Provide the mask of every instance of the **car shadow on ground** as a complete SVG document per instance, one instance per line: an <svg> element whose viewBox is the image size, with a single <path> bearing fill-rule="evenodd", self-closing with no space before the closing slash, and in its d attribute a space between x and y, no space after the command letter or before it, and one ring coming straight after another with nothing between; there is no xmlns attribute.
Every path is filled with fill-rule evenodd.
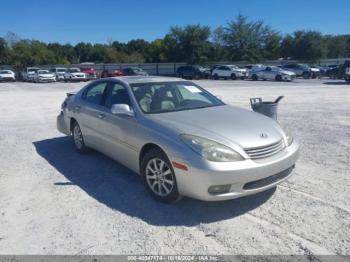
<svg viewBox="0 0 350 262"><path fill-rule="evenodd" d="M344 80L342 81L328 81L323 83L323 84L328 85L349 85L350 87L350 84Z"/></svg>
<svg viewBox="0 0 350 262"><path fill-rule="evenodd" d="M149 224L156 225L176 225L191 226L203 223L208 223L232 218L238 216L256 208L268 200L275 193L275 188L255 195L233 200L218 202L206 202L185 198L177 203L170 205L157 202L147 192L140 177L135 173L107 157L97 152L92 152L88 154L82 155L76 152L70 137L58 137L50 139L39 141L33 143L39 155L45 159L60 173L66 178L54 183L55 186L78 186L89 195L110 208L124 213L130 216L139 218Z"/></svg>

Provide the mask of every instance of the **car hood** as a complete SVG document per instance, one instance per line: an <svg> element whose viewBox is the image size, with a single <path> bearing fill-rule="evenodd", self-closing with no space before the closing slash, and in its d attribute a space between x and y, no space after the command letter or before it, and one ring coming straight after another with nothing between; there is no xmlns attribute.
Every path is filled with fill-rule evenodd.
<svg viewBox="0 0 350 262"><path fill-rule="evenodd" d="M168 128L170 128L180 134L184 133L203 137L225 144L233 143L245 148L259 147L271 144L279 141L285 136L277 122L263 115L247 110L227 105L213 107L157 114L150 115L151 119Z"/></svg>

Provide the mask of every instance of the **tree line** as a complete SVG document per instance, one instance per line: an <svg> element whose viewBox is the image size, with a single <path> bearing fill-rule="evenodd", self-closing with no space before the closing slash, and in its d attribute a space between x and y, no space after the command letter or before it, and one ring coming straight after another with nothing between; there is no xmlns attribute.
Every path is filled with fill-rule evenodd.
<svg viewBox="0 0 350 262"><path fill-rule="evenodd" d="M168 33L163 38L152 41L146 41L142 39L132 40L126 43L111 41L106 44L94 44L82 42L75 45L55 43L46 43L36 40L21 39L13 33L9 33L4 37L0 37L0 64L7 65L12 65L18 68L34 65L53 64L75 64L84 62L107 63L134 63L183 62L197 64L210 63L216 61L234 61L261 62L265 60L273 60L281 58L298 60L312 63L322 58L331 58L350 57L350 35L325 35L317 31L297 31L291 34L283 35L261 21L250 21L247 17L240 14L236 18L224 25L212 30L208 26L198 25L190 25L182 27L177 26L171 27Z"/></svg>

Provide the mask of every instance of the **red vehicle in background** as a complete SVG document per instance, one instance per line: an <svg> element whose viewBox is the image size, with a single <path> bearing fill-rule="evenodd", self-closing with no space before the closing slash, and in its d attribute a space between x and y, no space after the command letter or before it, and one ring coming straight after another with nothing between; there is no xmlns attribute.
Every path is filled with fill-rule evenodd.
<svg viewBox="0 0 350 262"><path fill-rule="evenodd" d="M125 75L122 71L118 70L114 70L108 71L110 70L104 70L101 74L101 78L114 77L123 76Z"/></svg>
<svg viewBox="0 0 350 262"><path fill-rule="evenodd" d="M95 80L99 78L99 73L95 70L92 68L81 67L80 70L86 74L88 80Z"/></svg>

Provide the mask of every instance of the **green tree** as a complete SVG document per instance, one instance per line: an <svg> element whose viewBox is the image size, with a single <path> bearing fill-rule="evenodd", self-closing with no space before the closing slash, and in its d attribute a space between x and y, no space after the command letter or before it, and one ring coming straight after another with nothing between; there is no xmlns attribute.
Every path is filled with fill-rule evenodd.
<svg viewBox="0 0 350 262"><path fill-rule="evenodd" d="M281 49L281 56L284 58L292 58L294 55L294 40L293 36L292 36L288 34L282 39L281 44L280 51Z"/></svg>
<svg viewBox="0 0 350 262"><path fill-rule="evenodd" d="M271 57L276 57L279 53L278 49L279 45L279 34L261 21L248 21L247 17L240 14L235 19L228 23L224 29L223 40L227 54L227 58L233 61L242 60L252 62L257 62L266 58L266 56ZM272 51L265 49L267 48L272 48Z"/></svg>
<svg viewBox="0 0 350 262"><path fill-rule="evenodd" d="M327 57L332 58L339 58L346 57L347 55L346 48L347 50L347 43L350 39L350 35L339 35L335 36L329 35L327 35L323 38L325 38L325 43L327 47Z"/></svg>
<svg viewBox="0 0 350 262"><path fill-rule="evenodd" d="M293 54L292 58L302 61L309 62L315 62L319 59L324 58L326 55L327 51L324 39L321 33L316 31L296 31L293 36L293 49L292 54Z"/></svg>
<svg viewBox="0 0 350 262"><path fill-rule="evenodd" d="M0 37L0 64L7 64L9 62L8 59L9 53L9 49L5 40L5 39Z"/></svg>
<svg viewBox="0 0 350 262"><path fill-rule="evenodd" d="M210 47L209 56L211 61L221 61L226 60L225 53L224 43L223 39L224 33L224 28L222 27L218 27L212 32L211 37L211 43Z"/></svg>
<svg viewBox="0 0 350 262"><path fill-rule="evenodd" d="M172 27L164 38L165 52L166 57L169 62L178 62L199 63L208 61L208 58L210 43L209 44L210 31L209 27L205 26L197 25L189 25L185 27Z"/></svg>
<svg viewBox="0 0 350 262"><path fill-rule="evenodd" d="M165 47L165 45L163 39L156 39L150 43L149 50L149 56L150 60L149 62L157 63L162 62L166 62Z"/></svg>

